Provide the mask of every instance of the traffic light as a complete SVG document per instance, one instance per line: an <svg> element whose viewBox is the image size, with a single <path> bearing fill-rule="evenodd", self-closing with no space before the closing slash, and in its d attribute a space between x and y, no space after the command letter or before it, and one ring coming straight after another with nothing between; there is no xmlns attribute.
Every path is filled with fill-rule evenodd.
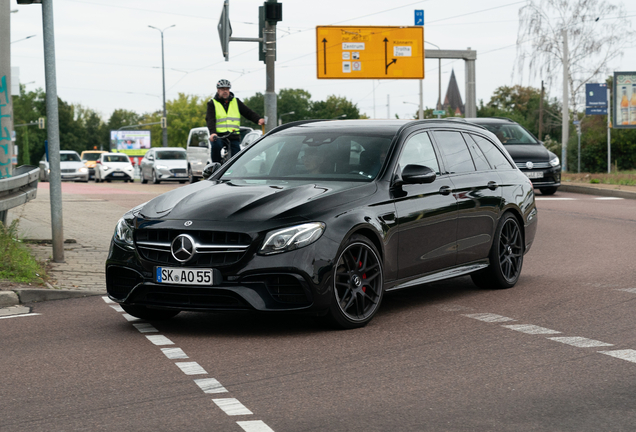
<svg viewBox="0 0 636 432"><path fill-rule="evenodd" d="M161 120L161 125L162 129L165 128L167 128L167 119L166 117L162 117Z"/></svg>
<svg viewBox="0 0 636 432"><path fill-rule="evenodd" d="M38 128L41 129L45 129L45 118L41 117L39 118L38 119Z"/></svg>

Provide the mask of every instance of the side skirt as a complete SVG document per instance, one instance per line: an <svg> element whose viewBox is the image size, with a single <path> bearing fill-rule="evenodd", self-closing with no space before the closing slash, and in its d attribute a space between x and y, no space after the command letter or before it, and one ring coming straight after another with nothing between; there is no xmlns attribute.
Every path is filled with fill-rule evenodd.
<svg viewBox="0 0 636 432"><path fill-rule="evenodd" d="M401 283L386 290L388 292L414 286L438 281L457 277L472 273L485 268L489 266L489 260L483 260L485 261L474 262L470 264L457 267L428 275L402 283Z"/></svg>

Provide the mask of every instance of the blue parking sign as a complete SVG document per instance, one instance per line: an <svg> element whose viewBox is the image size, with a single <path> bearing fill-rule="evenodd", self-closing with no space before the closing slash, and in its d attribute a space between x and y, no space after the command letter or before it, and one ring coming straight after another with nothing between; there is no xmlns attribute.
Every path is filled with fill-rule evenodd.
<svg viewBox="0 0 636 432"><path fill-rule="evenodd" d="M414 13L414 21L416 26L424 26L424 10L415 10Z"/></svg>

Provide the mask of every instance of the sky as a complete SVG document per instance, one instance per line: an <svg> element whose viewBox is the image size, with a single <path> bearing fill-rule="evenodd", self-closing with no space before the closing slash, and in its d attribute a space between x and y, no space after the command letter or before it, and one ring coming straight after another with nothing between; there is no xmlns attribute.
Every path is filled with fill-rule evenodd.
<svg viewBox="0 0 636 432"><path fill-rule="evenodd" d="M115 109L126 109L141 113L159 111L162 106L161 33L148 25L162 29L175 25L164 32L166 99L172 100L182 93L207 99L215 93L215 83L222 78L231 80L233 93L242 100L266 89L265 63L258 61L257 43L251 42L230 42L230 61L224 61L217 29L224 0L53 0L58 96L67 102L94 109L106 122ZM316 79L316 25L410 26L414 24L414 10L423 8L425 15L424 37L426 49L472 49L477 51L476 72L477 101L487 102L499 86L521 84L540 88L541 78L515 68L519 9L527 2L515 0L394 1L366 0L283 0L283 21L278 24L278 49L275 75L277 92L284 88L304 89L310 93L314 101L326 99L330 94L344 97L356 104L361 112L372 118L412 118L419 107L419 80L339 80ZM41 5L20 5L11 0L11 31L11 66L20 68L20 81L29 90L45 87ZM229 0L232 37L258 37L258 8L264 0ZM439 67L437 59L427 59L423 87L425 107L434 107L438 98ZM465 69L463 60L442 60L442 99L453 69L464 101ZM636 43L610 64L611 70L636 71ZM636 5L625 3L633 31L636 28ZM551 96L561 98L561 83L547 90Z"/></svg>

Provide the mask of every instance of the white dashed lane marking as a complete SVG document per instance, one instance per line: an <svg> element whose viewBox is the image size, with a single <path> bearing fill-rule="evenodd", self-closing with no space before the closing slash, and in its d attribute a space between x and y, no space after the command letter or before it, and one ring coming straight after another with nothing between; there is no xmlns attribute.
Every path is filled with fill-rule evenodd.
<svg viewBox="0 0 636 432"><path fill-rule="evenodd" d="M140 321L140 319L136 317L133 317L133 316L126 313L122 314L122 315L126 320L130 322L135 321Z"/></svg>
<svg viewBox="0 0 636 432"><path fill-rule="evenodd" d="M161 351L165 354L168 359L185 359L189 358L181 348L161 348Z"/></svg>
<svg viewBox="0 0 636 432"><path fill-rule="evenodd" d="M41 314L38 313L30 313L26 314L23 314L6 316L0 317L0 319L5 319L21 317L37 316Z"/></svg>
<svg viewBox="0 0 636 432"><path fill-rule="evenodd" d="M608 355L617 358L631 362L636 363L636 350L627 349L625 350L603 351L599 351L599 353Z"/></svg>
<svg viewBox="0 0 636 432"><path fill-rule="evenodd" d="M631 293L636 294L636 288L627 288L625 289L618 289L618 291L622 291Z"/></svg>
<svg viewBox="0 0 636 432"><path fill-rule="evenodd" d="M548 339L566 344L577 347L582 348L588 348L610 346L614 346L611 344L582 337L550 337L546 339Z"/></svg>
<svg viewBox="0 0 636 432"><path fill-rule="evenodd" d="M106 302L104 303L111 304L116 303L110 299L110 298L106 296L102 296L102 299Z"/></svg>
<svg viewBox="0 0 636 432"><path fill-rule="evenodd" d="M208 373L196 362L177 362L176 365L187 375L204 375Z"/></svg>
<svg viewBox="0 0 636 432"><path fill-rule="evenodd" d="M115 311L120 312L124 312L123 308L119 305L111 305L109 306L115 310Z"/></svg>
<svg viewBox="0 0 636 432"><path fill-rule="evenodd" d="M254 421L240 421L236 423L245 431L248 432L275 432L271 428L267 426L264 422L260 420Z"/></svg>
<svg viewBox="0 0 636 432"><path fill-rule="evenodd" d="M528 334L560 334L561 332L541 327L535 325L525 324L519 325L503 325L503 327L513 330Z"/></svg>
<svg viewBox="0 0 636 432"><path fill-rule="evenodd" d="M622 200L625 198L617 197L597 197L596 200Z"/></svg>
<svg viewBox="0 0 636 432"><path fill-rule="evenodd" d="M205 393L226 393L227 391L216 379L212 378L205 378L203 379L195 379L194 381L201 389Z"/></svg>
<svg viewBox="0 0 636 432"><path fill-rule="evenodd" d="M153 335L145 337L152 342L152 343L159 346L162 345L174 345L174 344L171 340L164 336L160 335Z"/></svg>
<svg viewBox="0 0 636 432"><path fill-rule="evenodd" d="M544 197L535 197L535 200L540 201L564 201L569 201L578 200L574 198L558 197L552 197L548 198Z"/></svg>
<svg viewBox="0 0 636 432"><path fill-rule="evenodd" d="M254 414L242 404L238 400L234 398L225 398L223 399L213 399L213 402L220 408L228 415L232 416L239 415L249 415Z"/></svg>
<svg viewBox="0 0 636 432"><path fill-rule="evenodd" d="M504 322L515 321L514 319L495 314L489 313L479 313L475 314L468 314L464 316L476 319L481 321L494 323L499 322Z"/></svg>
<svg viewBox="0 0 636 432"><path fill-rule="evenodd" d="M134 323L133 325L139 332L143 333L158 332L158 330L152 325L148 323Z"/></svg>

